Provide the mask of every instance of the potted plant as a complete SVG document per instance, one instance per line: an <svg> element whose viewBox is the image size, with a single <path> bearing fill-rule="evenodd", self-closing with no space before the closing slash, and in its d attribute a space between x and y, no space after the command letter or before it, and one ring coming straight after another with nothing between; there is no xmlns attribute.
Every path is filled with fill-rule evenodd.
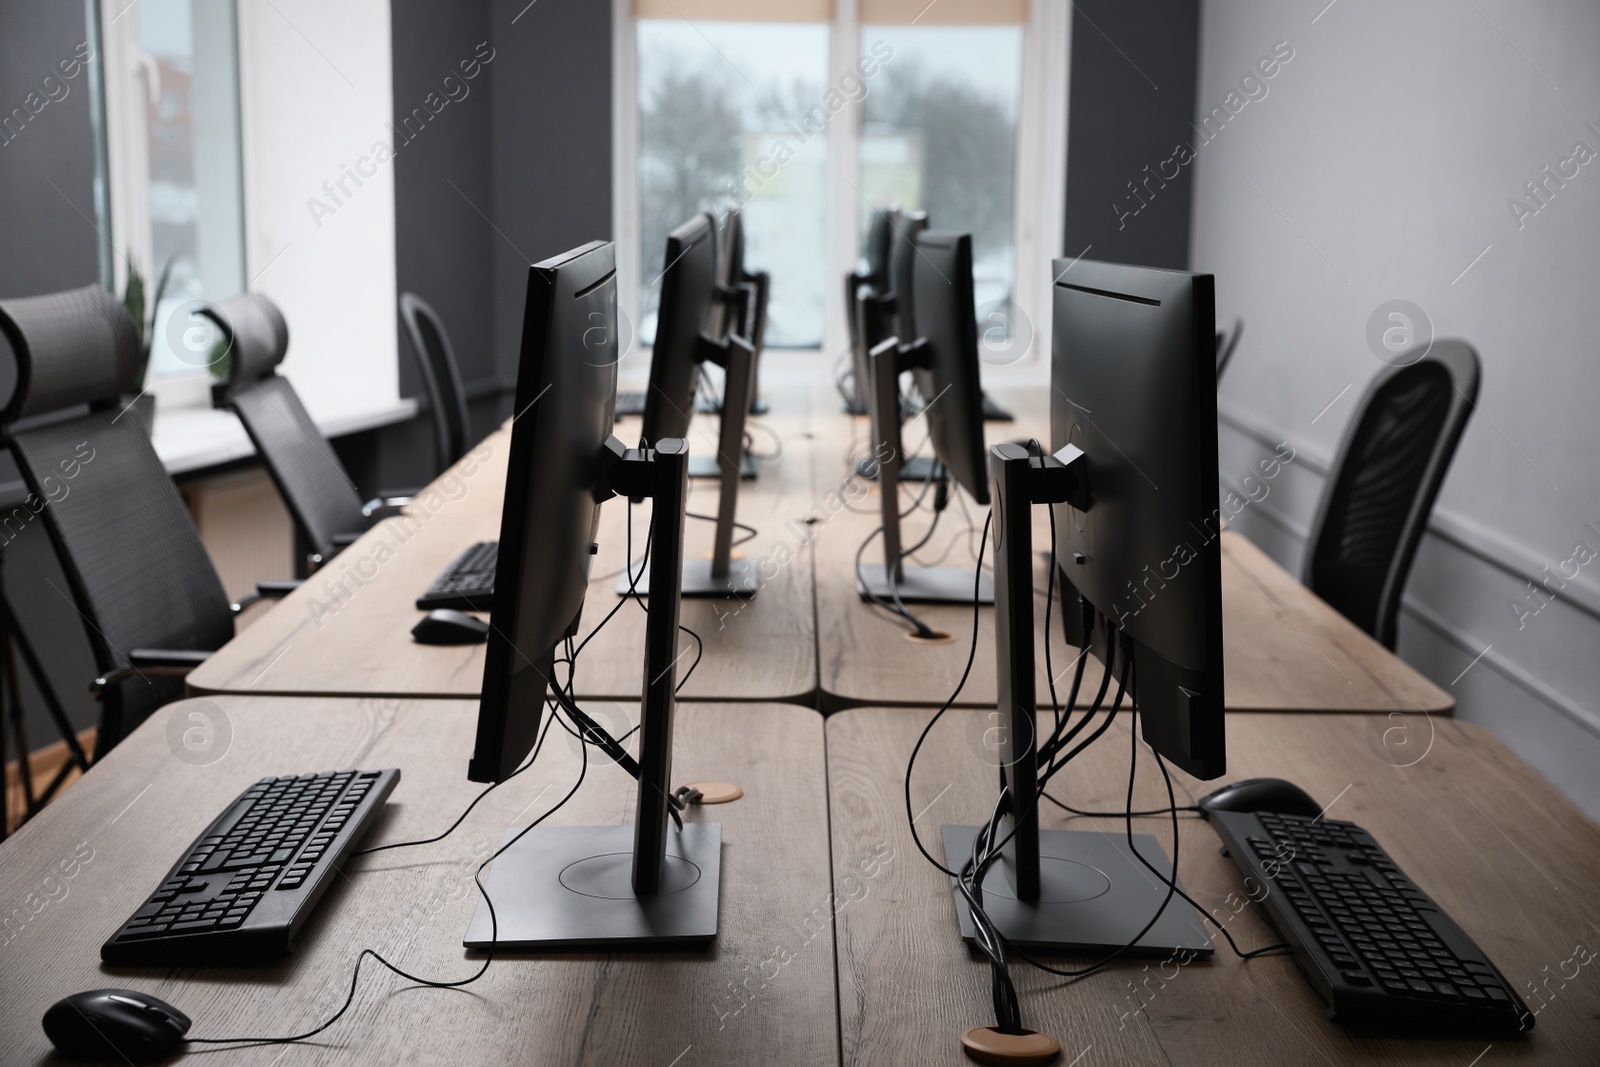
<svg viewBox="0 0 1600 1067"><path fill-rule="evenodd" d="M152 299L146 301L145 280L130 256L127 267L127 278L122 303L135 324L139 336L140 354L138 381L142 388L136 396L124 397L125 406L130 406L149 432L154 432L155 397L145 385L151 354L156 314L171 274L173 260L169 258L159 275Z"/></svg>

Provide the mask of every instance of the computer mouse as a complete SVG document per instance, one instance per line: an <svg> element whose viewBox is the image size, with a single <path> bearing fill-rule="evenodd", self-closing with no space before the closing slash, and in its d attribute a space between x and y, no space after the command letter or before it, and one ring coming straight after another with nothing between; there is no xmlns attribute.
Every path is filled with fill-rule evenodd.
<svg viewBox="0 0 1600 1067"><path fill-rule="evenodd" d="M1220 788L1200 799L1198 803L1202 816L1207 818L1212 811L1246 812L1264 812L1315 818L1324 810L1314 799L1293 783L1278 778L1256 778L1239 781Z"/></svg>
<svg viewBox="0 0 1600 1067"><path fill-rule="evenodd" d="M451 609L435 609L427 614L411 631L414 640L420 643L435 645L454 645L484 642L489 631L489 624L469 614Z"/></svg>
<svg viewBox="0 0 1600 1067"><path fill-rule="evenodd" d="M171 1054L184 1039L192 1020L159 998L133 990L110 988L77 993L57 1001L43 1016L44 1031L65 1058L133 1062L161 1059Z"/></svg>

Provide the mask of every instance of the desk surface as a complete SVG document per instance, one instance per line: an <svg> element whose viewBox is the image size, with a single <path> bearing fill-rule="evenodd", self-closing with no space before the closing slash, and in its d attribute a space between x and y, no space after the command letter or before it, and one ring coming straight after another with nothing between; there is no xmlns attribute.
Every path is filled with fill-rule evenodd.
<svg viewBox="0 0 1600 1067"><path fill-rule="evenodd" d="M1155 961L1130 961L1072 985L1024 965L1014 969L1026 1025L1054 1035L1065 1049L1060 1064L1431 1064L1458 1067L1518 1056L1549 1063L1593 1064L1600 1049L1600 977L1589 963L1573 979L1575 944L1600 949L1594 886L1600 883L1600 830L1483 728L1453 719L1418 719L1412 749L1386 745L1372 715L1261 715L1229 718L1230 777L1286 776L1331 805L1330 816L1358 821L1453 915L1519 989L1550 980L1530 1042L1496 1044L1485 1057L1487 1042L1353 1040L1325 1019L1320 1003L1290 961L1278 956L1240 962L1220 940L1214 961L1191 963L1171 977ZM957 1035L967 1027L993 1024L987 965L969 956L958 935L950 883L917 854L907 826L903 788L907 755L930 715L927 709L875 708L840 712L826 723L836 895L846 901L837 919L842 1049L845 1064L962 1064ZM995 799L995 769L971 745L981 712L956 708L933 730L916 767L911 792L918 830L935 856L943 857L939 826L986 819ZM1225 917L1243 897L1239 877L1206 823L1181 817L1179 873L1191 895ZM1120 722L1051 791L1088 810L1121 809L1127 790L1129 737ZM1246 905L1229 928L1247 950L1276 940L1264 919ZM1135 805L1149 808L1167 803L1159 774L1146 751L1140 759ZM839 876L875 847L895 856L872 884ZM1042 806L1045 827L1122 831L1122 820L1072 820L1049 804ZM1155 834L1171 855L1169 819L1136 819L1135 831ZM1181 805L1213 788L1174 771ZM1057 966L1083 966L1088 958L1054 957Z"/></svg>
<svg viewBox="0 0 1600 1067"><path fill-rule="evenodd" d="M416 974L454 979L477 967L460 942L476 901L470 873L509 825L526 825L562 796L577 776L580 756L557 726L533 769L490 796L442 843L358 858L317 909L295 956L277 967L242 970L103 968L97 955L101 940L155 886L176 854L244 787L262 775L349 766L402 768L403 776L371 843L406 840L439 832L483 789L464 777L476 707L467 702L215 697L181 702L154 716L36 820L0 847L0 898L7 901L0 1014L4 1062L45 1062L49 1045L39 1025L44 1010L61 995L110 985L155 993L193 1017L196 1037L295 1033L325 1019L342 1002L359 948L371 947ZM670 1064L835 1063L837 1056L822 720L816 712L790 705L679 704L673 780L730 779L747 790L737 803L691 810L690 821L721 822L724 840L720 938L704 953L516 955L495 959L482 980L458 991L418 988L367 961L351 1012L312 1044L231 1050L215 1062L261 1064L323 1062L379 1063ZM634 788L624 774L592 760L583 787L549 825L613 825L629 819ZM226 717L232 741L218 762L199 767L179 760L168 747L168 720L193 713ZM608 713L629 717L637 709L617 704Z"/></svg>
<svg viewBox="0 0 1600 1067"><path fill-rule="evenodd" d="M505 427L484 441L410 506L410 514L379 524L187 677L191 693L475 698L481 690L484 646L422 646L409 633L422 616L413 601L456 554L473 542L498 539L510 437ZM753 433L756 451L771 452L773 434L781 435L781 455L763 462L758 480L741 485L735 517L759 532L737 551L758 562L764 585L752 600L684 599L680 621L704 639L704 656L680 694L686 699L809 700L817 687L811 556L799 533L815 497L808 393L797 391L773 398L775 410ZM625 605L581 656L574 686L580 698L638 699L643 678L645 614L638 605ZM598 553L580 631L585 635L619 602L614 588L627 554L628 502L614 497L602 506ZM713 516L718 502L715 479L691 479L689 511ZM686 556L710 554L714 524L691 518L686 523ZM691 455L714 455L716 418L701 416L690 431ZM633 508L633 552L642 553L649 518L649 503ZM618 423L618 438L636 439L639 419ZM683 671L691 661L693 640L683 635Z"/></svg>
<svg viewBox="0 0 1600 1067"><path fill-rule="evenodd" d="M1222 534L1222 558L1226 703L1230 709L1257 711L1340 711L1452 713L1454 699L1352 624L1241 535ZM820 685L831 707L871 704L939 704L948 698L965 665L972 632L972 606L914 605L910 608L933 628L955 637L945 645L907 642L903 629L857 595L853 563L860 543L879 526L876 486L870 498L826 524L815 543ZM951 506L920 559L972 567L983 524L983 511L962 495ZM993 609L979 611L978 654L957 705L985 707L996 700ZM989 423L989 443L1045 434L1044 401L1037 391L997 390L995 397L1018 413L1017 423ZM865 442L866 420L836 414L834 432L819 432L817 478L822 481L847 471L844 442ZM1040 701L1047 700L1042 624L1035 629ZM1041 551L1049 550L1048 518L1040 507L1035 517L1034 544ZM1054 638L1054 667L1059 676L1077 653ZM907 520L909 540L925 532L929 515L920 513ZM1084 676L1091 696L1101 674L1092 657ZM1045 589L1045 568L1036 565L1035 587ZM1043 620L1042 591L1035 616Z"/></svg>

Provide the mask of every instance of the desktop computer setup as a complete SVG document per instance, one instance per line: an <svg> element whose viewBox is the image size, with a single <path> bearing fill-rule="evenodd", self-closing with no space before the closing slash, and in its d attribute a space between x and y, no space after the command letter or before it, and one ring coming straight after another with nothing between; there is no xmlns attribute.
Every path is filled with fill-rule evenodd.
<svg viewBox="0 0 1600 1067"><path fill-rule="evenodd" d="M1226 772L1221 562L1217 537L1218 497L1213 279L1209 275L1059 259L1053 291L1052 446L999 444L987 454L993 550L999 763L999 797L983 825L943 825L944 863L916 839L923 856L951 879L960 934L991 966L996 1022L961 1036L974 1058L1053 1056L1055 1039L1026 1029L1010 968L1017 959L1068 979L1085 978L1128 953L1189 960L1212 956L1215 947L1189 908L1206 911L1178 882L1178 811L1168 763L1201 780ZM1328 819L1312 799L1285 781L1261 778L1222 788L1199 801L1198 814L1211 822L1243 875L1265 889L1259 899L1283 943L1243 952L1224 926L1205 916L1241 958L1287 952L1325 1003L1329 1018L1359 1033L1509 1037L1527 1033L1533 1017L1480 948L1354 823ZM1109 729L1128 700L1131 765L1125 811L1082 813L1046 793L1046 786ZM1035 681L1033 519L1035 506L1049 507L1051 578L1045 604L1045 648L1053 717L1041 727ZM1038 814L1043 798L1079 814L1122 818L1123 834L1044 830ZM1133 795L1141 737L1161 772L1169 800L1163 808L1135 812ZM1056 701L1050 627L1058 587L1064 645L1082 648L1064 704ZM905 779L907 818L912 821L911 779L922 744L962 690L976 654L980 584L970 581L974 638L960 683L926 726L911 754ZM1089 652L1104 666L1100 689L1082 712L1074 711ZM1135 817L1168 817L1172 826L1172 859L1153 836L1133 833ZM1028 954L1041 950L1092 955L1094 962L1073 969L1051 966ZM930 332L932 301L919 289L919 327ZM918 248L934 252L942 237L929 234Z"/></svg>
<svg viewBox="0 0 1600 1067"><path fill-rule="evenodd" d="M911 287L918 301L914 336L872 350L876 403L897 403L896 377L909 368L925 375L930 439L957 486L990 505L978 554L992 551L992 577L980 567L927 576L900 546L897 419L882 420L885 562L865 595L971 603L974 625L966 669L911 751L904 779L908 821L920 853L950 879L958 930L991 969L996 1025L969 1029L961 1039L975 1057L1050 1056L1054 1038L1029 1031L1010 969L1019 962L1078 979L1131 954L1185 960L1214 956L1207 920L1241 958L1287 952L1325 1003L1329 1018L1360 1034L1482 1036L1492 1040L1526 1035L1534 1015L1468 935L1355 823L1328 818L1311 797L1274 778L1234 783L1201 799L1198 814L1211 822L1283 943L1244 951L1179 882L1178 805L1168 763L1201 780L1226 772L1212 277L1078 260L1053 289L1051 452L1036 441L983 448L967 235L923 232ZM469 779L488 784L478 797L526 773L555 724L581 741L582 767L568 792L527 827L508 831L473 875L482 895L462 943L483 956L464 978L440 982L408 974L369 948L356 958L348 996L331 1018L289 1037L188 1038L189 1017L148 994L110 989L77 994L55 1005L44 1019L47 1033L64 1052L168 1054L179 1045L303 1041L334 1025L353 1002L362 962L371 954L382 965L423 986L464 986L484 975L496 952L709 946L718 936L721 826L682 820L691 790L670 788L689 448L659 407L638 449L611 436L617 362L613 329L598 344L593 322L616 323L613 247L602 241L531 266L488 641ZM361 842L401 779L399 770L358 770L264 778L248 788L189 847L141 907L101 947L110 967L255 965L289 953L308 916L349 858L440 841L460 826L471 806L442 835L361 849ZM636 756L573 699L572 675L601 504L612 496L653 502L641 563L623 592L640 601L639 581L648 562L659 576L648 603ZM916 835L911 781L923 742L959 696L977 654L979 605L992 600L1001 724L997 799L982 824L941 826L942 861ZM1131 750L1126 810L1082 813L1047 793L1047 786L1110 731L1126 705ZM582 787L593 746L637 780L633 824L576 828L545 824ZM1036 690L1033 521L1047 507L1051 578L1045 596L1044 649L1052 715L1041 723ZM700 322L708 286L663 291L664 352L703 352L718 346L674 322ZM674 231L670 245L689 279L705 277L710 222L699 218ZM1122 834L1045 830L1038 807L1047 799L1075 813L1119 818ZM1167 804L1135 811L1140 740L1161 770ZM1080 652L1064 702L1056 701L1052 621ZM1167 817L1172 825L1171 859L1154 836L1134 832L1134 818ZM724 345L731 381L747 389L749 344ZM661 359L661 382L683 393L693 387L683 359ZM1088 653L1105 668L1088 706L1078 709ZM1054 967L1039 952L1090 954L1084 966Z"/></svg>
<svg viewBox="0 0 1600 1067"><path fill-rule="evenodd" d="M913 626L912 636L925 641L936 637L935 631L905 606L909 603L960 603L993 601L993 582L981 567L981 551L975 567L921 566L907 560L932 537L949 497L941 479L944 471L982 507L991 502L984 458L984 431L981 411L970 236L920 230L904 292L915 295L919 312L903 326L907 333L886 339L869 353L873 446L877 457L881 525L862 544L856 555L856 584L862 598ZM902 424L895 413L899 404L900 375L907 372L920 376L924 394L930 398L921 411L935 455L936 471L923 482L939 482L931 526L920 542L906 549L901 524L902 514L899 488L904 480ZM883 563L862 562L872 539L882 537Z"/></svg>
<svg viewBox="0 0 1600 1067"><path fill-rule="evenodd" d="M722 405L714 455L701 462L718 478L718 501L712 558L683 560L680 586L682 595L751 598L759 586L754 561L733 558L736 504L741 483L756 476L756 460L745 450L745 426L754 385L756 350L751 341L730 329L711 335L706 325L723 321L712 313L717 291L714 218L708 212L677 227L667 236L659 311L641 434L644 443L689 436L701 366L708 361L725 371L724 397L734 401ZM627 571L618 581L618 594L626 595L630 590L649 595L652 569L632 560Z"/></svg>
<svg viewBox="0 0 1600 1067"><path fill-rule="evenodd" d="M146 994L104 989L61 1000L45 1018L46 1031L61 1048L83 1054L169 1053L181 1042L220 1044L301 1041L332 1025L349 1006L366 955L414 982L434 986L463 986L483 975L497 950L707 947L717 936L721 849L720 824L681 820L694 791L670 787L673 711L677 688L680 572L687 491L687 444L669 436L632 450L610 435L616 380L614 328L596 345L591 325L616 322L615 252L609 243L594 242L530 267L505 501L477 729L466 776L493 790L532 766L554 721L581 740L583 765L571 791L529 826L512 829L473 875L483 894L462 943L486 955L475 974L444 983L409 975L371 949L361 951L344 1007L316 1029L285 1037L192 1038L184 1014ZM461 824L471 806L442 834L424 840L358 848L400 779L398 769L290 775L253 784L198 837L149 898L102 946L103 961L121 967L261 964L291 952L299 931L347 859L372 851L438 842ZM636 758L576 705L569 683L602 502L617 495L652 501L647 551L658 563L642 658L643 699ZM575 794L588 771L591 745L638 780L633 824L574 828L542 825Z"/></svg>
<svg viewBox="0 0 1600 1067"><path fill-rule="evenodd" d="M758 358L764 329L768 280L766 273L749 274L743 268L743 229L738 208L732 208L724 221L722 247L719 257L715 215L711 211L694 217L668 234L663 259L662 288L648 390L638 396L644 440L687 437L702 384L702 366L709 362L724 369L724 391L754 399ZM759 477L759 457L748 448L747 416L758 412L754 400L721 413L715 456L689 459L689 476L718 479L718 509L714 517L688 512L690 517L715 523L713 558L685 560L680 593L685 596L752 597L758 584L752 562L733 558L733 548L752 537L756 530L734 519L739 483ZM492 600L498 548L496 541L467 545L416 600L416 609L432 613L413 633L420 642L441 643L483 641L486 632L463 613L487 611ZM650 574L644 560L631 561L617 583L618 596L649 595Z"/></svg>

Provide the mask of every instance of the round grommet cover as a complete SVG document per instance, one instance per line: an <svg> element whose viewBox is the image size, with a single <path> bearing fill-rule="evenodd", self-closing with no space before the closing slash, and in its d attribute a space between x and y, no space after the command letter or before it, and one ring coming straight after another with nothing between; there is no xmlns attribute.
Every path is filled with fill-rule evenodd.
<svg viewBox="0 0 1600 1067"><path fill-rule="evenodd" d="M688 782L689 787L699 791L701 795L697 803L702 804L719 804L734 801L741 798L744 794L742 788L734 784L722 782Z"/></svg>
<svg viewBox="0 0 1600 1067"><path fill-rule="evenodd" d="M1040 1067L1053 1062L1059 1057L1061 1050L1059 1043L1048 1035L1026 1030L1019 1034L1005 1034L991 1027L975 1027L964 1032L960 1039L967 1057L979 1063L999 1067Z"/></svg>
<svg viewBox="0 0 1600 1067"><path fill-rule="evenodd" d="M905 639L910 643L923 645L948 644L954 642L954 636L940 631L933 631L932 637L924 637L913 631L905 634Z"/></svg>

